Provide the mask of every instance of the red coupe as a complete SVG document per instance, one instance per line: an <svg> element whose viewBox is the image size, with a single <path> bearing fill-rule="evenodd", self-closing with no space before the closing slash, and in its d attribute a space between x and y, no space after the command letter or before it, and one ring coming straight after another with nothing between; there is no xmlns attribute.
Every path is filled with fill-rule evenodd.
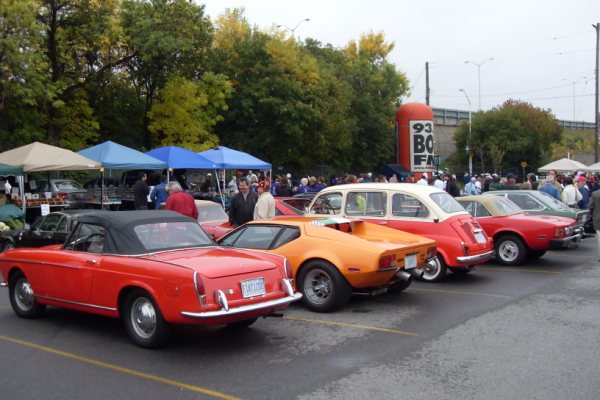
<svg viewBox="0 0 600 400"><path fill-rule="evenodd" d="M284 257L255 251L218 247L194 220L171 211L154 211L96 212L80 216L78 223L64 245L53 245L40 248L22 248L4 251L0 256L0 271L3 277L2 286L8 286L11 306L19 317L32 318L41 315L47 305L62 307L122 319L130 338L141 347L156 347L168 341L171 324L217 325L249 326L258 318L281 310L303 296L295 291L290 265Z"/></svg>
<svg viewBox="0 0 600 400"><path fill-rule="evenodd" d="M576 220L564 217L544 215L533 215L527 214L513 202L505 197L488 195L490 196L466 196L457 198L467 211L473 215L489 237L494 238L495 252L495 261L505 265L519 265L527 258L539 258L549 249L560 249L569 247L581 239L581 234L574 234Z"/></svg>

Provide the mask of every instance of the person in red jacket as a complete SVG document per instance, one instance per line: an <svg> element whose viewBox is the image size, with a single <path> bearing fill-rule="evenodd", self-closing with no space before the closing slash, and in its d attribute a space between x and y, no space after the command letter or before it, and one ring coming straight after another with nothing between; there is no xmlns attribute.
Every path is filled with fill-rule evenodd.
<svg viewBox="0 0 600 400"><path fill-rule="evenodd" d="M195 203L193 196L183 191L179 183L175 181L172 181L167 184L166 189L169 194L165 205L165 209L175 211L195 219L198 220L198 209Z"/></svg>

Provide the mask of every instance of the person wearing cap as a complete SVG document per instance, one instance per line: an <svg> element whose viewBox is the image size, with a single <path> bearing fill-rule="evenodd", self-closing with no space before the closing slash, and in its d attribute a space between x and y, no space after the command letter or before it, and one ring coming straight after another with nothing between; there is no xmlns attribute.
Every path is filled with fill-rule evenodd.
<svg viewBox="0 0 600 400"><path fill-rule="evenodd" d="M577 176L576 181L577 187L583 198L578 202L578 207L581 209L587 209L589 205L590 189L587 184L587 177L584 174Z"/></svg>
<svg viewBox="0 0 600 400"><path fill-rule="evenodd" d="M506 178L506 182L502 185L502 189L505 190L517 190L520 188L519 187L516 183L516 175L513 173L508 173Z"/></svg>
<svg viewBox="0 0 600 400"><path fill-rule="evenodd" d="M258 194L258 200L255 205L253 216L253 220L260 220L271 219L275 217L275 201L269 190L269 184L265 181L260 181L257 188Z"/></svg>
<svg viewBox="0 0 600 400"><path fill-rule="evenodd" d="M582 200L582 196L578 189L574 185L573 176L568 176L564 178L565 186L561 195L561 200L570 207L575 208L577 207L577 203Z"/></svg>
<svg viewBox="0 0 600 400"><path fill-rule="evenodd" d="M172 181L166 184L166 189L169 194L165 204L165 209L174 211L197 220L199 215L197 206L196 205L193 196L183 191L180 185L177 181Z"/></svg>
<svg viewBox="0 0 600 400"><path fill-rule="evenodd" d="M233 197L229 211L229 222L235 227L245 224L253 219L255 206L258 200L258 194L255 192L250 190L250 180L245 176L240 178L238 186L239 192Z"/></svg>

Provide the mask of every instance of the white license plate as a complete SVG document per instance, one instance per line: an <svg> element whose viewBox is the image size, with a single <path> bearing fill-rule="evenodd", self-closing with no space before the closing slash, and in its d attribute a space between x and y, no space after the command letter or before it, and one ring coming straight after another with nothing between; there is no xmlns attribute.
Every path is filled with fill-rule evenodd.
<svg viewBox="0 0 600 400"><path fill-rule="evenodd" d="M264 279L262 278L253 279L244 281L241 281L241 285L242 293L243 298L255 297L256 296L263 295L267 292L265 290Z"/></svg>
<svg viewBox="0 0 600 400"><path fill-rule="evenodd" d="M417 255L415 254L405 255L405 269L412 269L417 267Z"/></svg>
<svg viewBox="0 0 600 400"><path fill-rule="evenodd" d="M476 234L475 232L475 236L478 243L486 243L487 241L487 239L485 235L481 232L477 232Z"/></svg>

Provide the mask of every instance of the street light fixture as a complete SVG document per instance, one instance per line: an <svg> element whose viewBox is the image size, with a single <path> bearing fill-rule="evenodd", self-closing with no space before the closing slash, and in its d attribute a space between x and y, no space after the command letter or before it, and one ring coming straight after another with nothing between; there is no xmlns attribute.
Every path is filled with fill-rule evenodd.
<svg viewBox="0 0 600 400"><path fill-rule="evenodd" d="M471 63L477 66L478 68L478 87L479 107L479 112L481 109L481 66L485 64L486 62L494 60L494 58L488 58L478 63L470 60L465 61L466 64Z"/></svg>
<svg viewBox="0 0 600 400"><path fill-rule="evenodd" d="M307 22L311 20L308 18L300 20L297 24L296 24L294 28L291 28L283 24L277 25L276 28L285 28L291 32L292 36L293 37L294 37L295 31L303 22Z"/></svg>
<svg viewBox="0 0 600 400"><path fill-rule="evenodd" d="M575 86L578 82L586 80L587 79L584 75L584 77L574 80L566 78L563 78L564 81L567 81L572 83L573 87L573 121L577 120L576 119L576 91Z"/></svg>
<svg viewBox="0 0 600 400"><path fill-rule="evenodd" d="M458 90L463 92L468 102L469 106L469 127L468 125L469 132L467 144L466 149L467 152L469 157L469 176L472 176L472 151L471 147L472 119L471 103L466 91L464 89L460 89Z"/></svg>

